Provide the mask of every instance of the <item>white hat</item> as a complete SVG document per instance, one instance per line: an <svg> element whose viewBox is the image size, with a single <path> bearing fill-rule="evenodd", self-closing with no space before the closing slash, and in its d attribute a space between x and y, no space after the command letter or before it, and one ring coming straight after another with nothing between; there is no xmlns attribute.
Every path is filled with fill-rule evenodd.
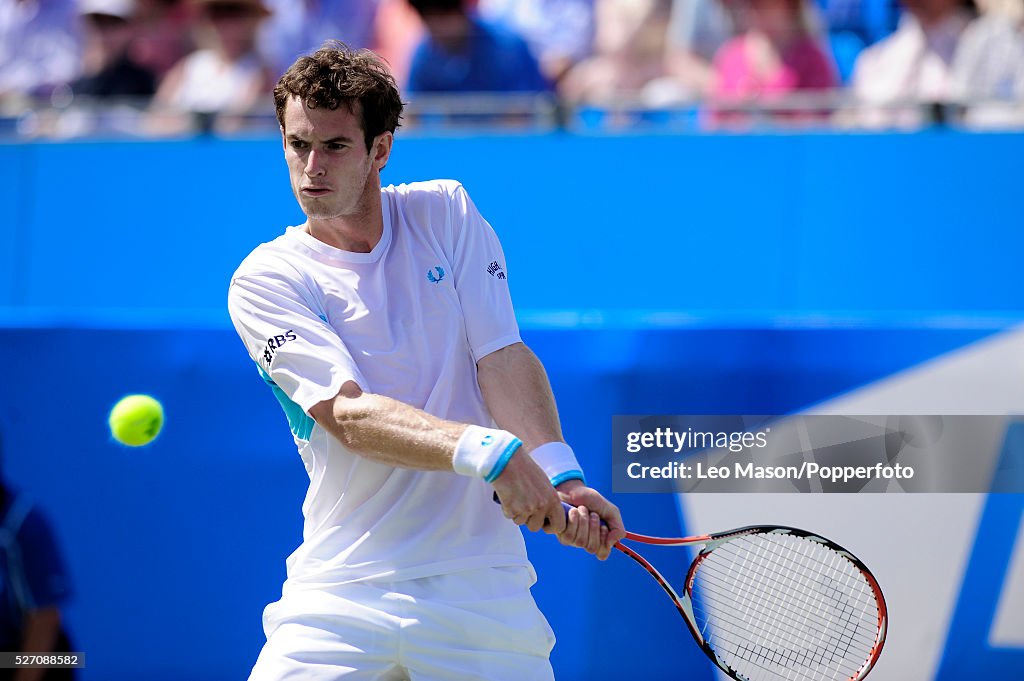
<svg viewBox="0 0 1024 681"><path fill-rule="evenodd" d="M100 14L128 19L134 14L135 8L135 4L134 0L78 0L79 14Z"/></svg>

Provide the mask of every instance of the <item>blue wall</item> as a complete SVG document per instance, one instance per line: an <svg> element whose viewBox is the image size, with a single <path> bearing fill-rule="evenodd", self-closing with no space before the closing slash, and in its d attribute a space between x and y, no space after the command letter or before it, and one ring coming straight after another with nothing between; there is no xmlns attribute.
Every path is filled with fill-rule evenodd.
<svg viewBox="0 0 1024 681"><path fill-rule="evenodd" d="M530 137L400 138L384 180L393 182L440 177L460 178L504 240L516 304L521 309L642 309L732 312L765 311L1022 311L1024 300L1016 275L1024 234L1018 203L1020 159L1024 157L1024 136L935 133L912 135ZM223 318L223 301L229 273L257 242L271 239L301 218L290 193L278 141L200 141L188 143L85 143L0 146L0 246L0 306L89 312L100 309L203 311Z"/></svg>
<svg viewBox="0 0 1024 681"><path fill-rule="evenodd" d="M148 330L60 328L0 329L0 345L8 359L0 394L7 427L5 468L10 479L31 492L55 522L78 591L68 612L77 647L88 654L87 680L150 679L242 679L262 645L261 608L279 596L286 556L301 542L300 506L307 480L280 409L230 329L171 328ZM784 413L985 336L995 329L687 329L671 330L525 330L525 339L545 361L558 397L567 438L575 445L594 485L609 491L611 416L626 413ZM712 681L702 656L658 586L622 555L600 563L542 534L527 538L541 580L533 591L559 637L553 659L561 681L675 678L684 669L689 679ZM168 417L164 433L148 448L134 451L111 442L105 423L107 411L123 393L147 391L163 400ZM684 532L671 495L613 495L638 532L668 535ZM675 551L651 556L673 579L682 580L686 565Z"/></svg>
<svg viewBox="0 0 1024 681"><path fill-rule="evenodd" d="M622 413L775 413L792 411L984 337L1024 317L1018 262L1024 243L1018 188L1024 136L933 133L909 136L499 137L400 140L385 179L461 178L503 239L525 336L549 368L567 432L597 486L607 489L611 415ZM229 327L223 307L228 276L247 251L299 220L276 140L0 146L0 344L6 359L0 390L0 416L6 425L6 473L35 496L54 520L78 586L70 626L89 662L85 681L129 679L242 679L261 645L260 609L279 594L286 556L300 542L300 504L306 480L282 415ZM659 590L626 559L599 564L543 535L527 539L542 579L534 590L560 638L553 658L561 680L713 678ZM145 451L114 446L105 429L106 412L119 395L149 391L166 402L166 432ZM651 534L685 532L669 496L620 494L615 500Z"/></svg>

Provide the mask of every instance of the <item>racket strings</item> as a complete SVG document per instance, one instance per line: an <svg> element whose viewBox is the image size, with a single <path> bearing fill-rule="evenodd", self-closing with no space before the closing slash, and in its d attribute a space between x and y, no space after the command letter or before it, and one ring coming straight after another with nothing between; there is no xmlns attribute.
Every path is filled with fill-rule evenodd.
<svg viewBox="0 0 1024 681"><path fill-rule="evenodd" d="M714 613L704 609L695 604L694 609L706 615L703 634L710 624L710 616L713 614L734 623L738 627L749 626L749 622L740 616L725 612ZM874 638L860 635L854 629L849 637L834 637L837 646L843 642L842 638L846 638L848 643L858 643L870 645L874 645ZM798 635L799 631L794 625L788 624L784 621L777 621L775 626L780 629L787 629ZM853 613L851 610L844 621L848 627L855 627L858 623L851 618ZM823 627L831 626L831 622L819 618L817 624ZM715 592L716 596L725 598L731 594L724 594L720 592Z"/></svg>
<svg viewBox="0 0 1024 681"><path fill-rule="evenodd" d="M852 679L869 658L877 640L879 611L873 590L853 563L837 552L813 540L786 534L758 534L735 538L715 548L699 563L691 590L694 613L705 640L723 662L751 681L771 680Z"/></svg>
<svg viewBox="0 0 1024 681"><path fill-rule="evenodd" d="M795 663L799 665L805 665L818 661L824 661L822 646L813 647L814 640L799 636L800 632L791 628L778 626L787 621L787 617L780 617L779 610L770 610L767 623L759 629L755 628L748 632L744 638L722 635L718 637L724 642L733 644L740 657L756 662L760 661L791 666ZM752 613L758 610L765 610L769 604L762 593L761 598L742 604L740 621L745 625L750 623ZM797 640L789 643L804 647L802 651L792 645L788 648L771 647L756 639L756 635L769 644L783 635L793 638L795 633ZM737 603L734 588L732 593L728 594L734 607ZM735 558L729 562L735 572L736 567ZM765 586L763 578L760 586ZM818 659L813 658L818 652ZM816 626L821 627L820 621Z"/></svg>
<svg viewBox="0 0 1024 681"><path fill-rule="evenodd" d="M815 641L805 635L801 636L802 632L791 627L780 626L790 616L782 617L779 610L771 610L772 615L765 628L750 633L760 633L761 638L769 642L785 634L791 638L795 635L797 640L790 642L794 645L803 646L802 651L792 647L785 649L779 649L764 645L755 640L751 643L734 641L742 657L755 660L759 658L766 662L790 665L806 665L825 662L823 645L826 641ZM750 619L751 609L765 608L770 604L764 598L747 604L744 614L748 623ZM841 633L838 640L830 640L826 642L836 646L843 645ZM811 603L807 597L810 592L805 590L803 599L797 601ZM822 627L821 621L817 621L815 626ZM820 602L811 605L821 606ZM735 562L731 563L735 569ZM764 586L764 579L760 585ZM850 629L848 624L845 629ZM719 638L731 638L723 636Z"/></svg>
<svg viewBox="0 0 1024 681"><path fill-rule="evenodd" d="M701 565L701 572L704 589L715 592L718 596L724 598L729 596L731 592L715 591L715 585L732 581L733 575L712 565ZM871 600L864 600L858 603L852 603L847 609L850 618L855 613L859 612L866 621L873 623L877 622L877 610L872 614L874 603L873 597ZM816 608L807 606L802 602L793 603L793 609L802 611L808 618L817 619L821 625L826 626L832 621L821 615L821 611ZM766 572L760 585L765 592L770 588L784 589L787 585L769 573ZM871 632L871 638L866 637L862 640L873 642L875 632ZM717 581L705 579L708 574L717 577ZM723 615L728 616L728 612Z"/></svg>

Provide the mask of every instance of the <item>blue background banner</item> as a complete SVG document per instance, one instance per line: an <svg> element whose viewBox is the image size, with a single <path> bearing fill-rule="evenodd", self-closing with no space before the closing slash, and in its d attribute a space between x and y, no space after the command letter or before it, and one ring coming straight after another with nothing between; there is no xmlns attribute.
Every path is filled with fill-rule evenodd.
<svg viewBox="0 0 1024 681"><path fill-rule="evenodd" d="M632 413L790 413L986 339L1024 319L1019 262L1023 244L1018 189L1024 136L933 133L906 135L400 137L384 180L397 182L450 176L461 180L503 240L524 337L550 370L567 437L578 451L593 485L610 490L611 416ZM78 647L89 655L84 681L183 679L243 678L262 645L261 608L279 596L286 556L301 542L300 506L307 481L283 415L228 323L224 301L230 274L250 249L302 219L291 196L278 139L0 145L0 344L6 359L0 394L7 478L37 499L57 528L77 589L67 617ZM559 680L714 678L708 665L656 584L627 560L594 561L543 534L527 539L541 578L534 592L559 637L553 658ZM165 402L166 432L149 448L134 451L113 444L106 429L106 413L122 394L148 392ZM615 499L640 532L667 535L723 529L688 526L670 495L616 495ZM1009 552L995 550L993 562L970 563L971 581L1003 580ZM991 506L984 516L990 528L1014 525L1017 510ZM690 559L670 554L654 558L678 583ZM970 655L984 654L986 641L970 639ZM1019 656L1006 656L1012 672L1024 673ZM957 657L945 658L943 670L961 670ZM987 614L962 603L960 611L979 618ZM911 614L901 612L893 627L907 627Z"/></svg>

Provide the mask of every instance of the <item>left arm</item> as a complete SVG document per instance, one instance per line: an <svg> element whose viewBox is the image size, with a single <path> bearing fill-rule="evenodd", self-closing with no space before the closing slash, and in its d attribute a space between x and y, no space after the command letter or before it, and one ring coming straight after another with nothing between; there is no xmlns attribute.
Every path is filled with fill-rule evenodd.
<svg viewBox="0 0 1024 681"><path fill-rule="evenodd" d="M477 362L479 384L487 407L498 426L522 439L526 452L530 452L547 443L564 442L554 397L544 367L534 353L525 344L518 342L486 355ZM569 512L566 530L558 535L562 543L581 547L603 559L607 558L614 544L626 535L619 509L595 490L584 485L583 481L575 478L559 483L556 488L563 499L577 508ZM602 520L607 524L606 529L601 526Z"/></svg>
<svg viewBox="0 0 1024 681"><path fill-rule="evenodd" d="M55 606L49 606L27 611L24 616L21 652L26 653L54 653L61 629L61 619L59 609ZM46 672L45 668L36 668L24 667L16 671L13 677L14 681L35 681L43 678Z"/></svg>

